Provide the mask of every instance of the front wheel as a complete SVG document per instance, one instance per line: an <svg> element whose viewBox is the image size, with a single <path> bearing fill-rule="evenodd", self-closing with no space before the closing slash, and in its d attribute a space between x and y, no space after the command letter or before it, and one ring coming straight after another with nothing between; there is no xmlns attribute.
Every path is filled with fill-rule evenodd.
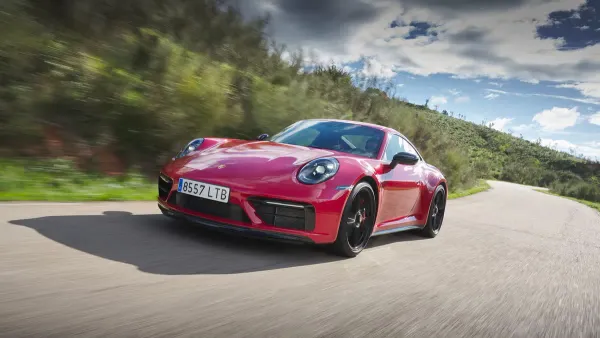
<svg viewBox="0 0 600 338"><path fill-rule="evenodd" d="M376 215L376 210L375 195L371 186L367 182L362 182L356 185L349 197L343 212L336 240L333 244L332 248L335 254L346 257L355 257L366 247L371 235L375 221Z"/></svg>
<svg viewBox="0 0 600 338"><path fill-rule="evenodd" d="M441 185L439 185L434 192L433 197L431 201L429 213L426 225L421 232L424 237L434 238L438 235L442 225L445 212L446 202L446 193L445 188Z"/></svg>

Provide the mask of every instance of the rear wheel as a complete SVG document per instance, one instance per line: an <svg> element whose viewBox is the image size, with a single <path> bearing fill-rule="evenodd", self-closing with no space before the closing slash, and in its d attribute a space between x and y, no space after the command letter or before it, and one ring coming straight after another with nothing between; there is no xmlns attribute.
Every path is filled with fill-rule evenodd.
<svg viewBox="0 0 600 338"><path fill-rule="evenodd" d="M374 225L376 213L375 193L369 184L365 182L361 182L355 186L347 202L343 212L336 240L332 246L334 253L341 256L350 257L356 257L367 245Z"/></svg>
<svg viewBox="0 0 600 338"><path fill-rule="evenodd" d="M442 225L444 217L446 204L446 193L445 188L441 185L439 185L434 192L430 207L429 213L426 225L421 232L421 236L422 235L426 237L433 238L438 235Z"/></svg>

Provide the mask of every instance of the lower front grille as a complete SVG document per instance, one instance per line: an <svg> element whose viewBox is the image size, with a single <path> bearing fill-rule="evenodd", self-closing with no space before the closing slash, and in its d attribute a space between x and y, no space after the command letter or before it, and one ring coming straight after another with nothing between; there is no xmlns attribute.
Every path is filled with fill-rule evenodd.
<svg viewBox="0 0 600 338"><path fill-rule="evenodd" d="M174 191L169 199L169 203L174 204L182 208L208 215L219 217L236 221L248 223L251 221L241 206L235 204L218 202L181 193Z"/></svg>
<svg viewBox="0 0 600 338"><path fill-rule="evenodd" d="M158 194L160 199L165 200L166 200L172 187L173 182L172 179L161 173L158 178Z"/></svg>
<svg viewBox="0 0 600 338"><path fill-rule="evenodd" d="M294 202L256 198L250 198L249 200L255 209L259 217L267 224L277 227L306 231L313 231L315 224L315 211L313 206L309 204L302 204Z"/></svg>

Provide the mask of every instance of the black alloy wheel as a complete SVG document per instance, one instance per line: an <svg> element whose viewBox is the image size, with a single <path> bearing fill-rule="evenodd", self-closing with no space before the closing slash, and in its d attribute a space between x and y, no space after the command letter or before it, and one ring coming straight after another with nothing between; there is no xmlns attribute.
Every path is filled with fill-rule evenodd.
<svg viewBox="0 0 600 338"><path fill-rule="evenodd" d="M426 226L425 226L420 233L426 237L435 238L440 232L444 217L445 213L446 201L446 192L443 186L439 185L436 189L433 196L430 206L430 208Z"/></svg>
<svg viewBox="0 0 600 338"><path fill-rule="evenodd" d="M376 216L376 210L375 195L371 186L365 182L361 182L355 186L345 206L338 232L337 238L333 245L333 249L336 254L347 257L355 257L366 247L370 238L373 228Z"/></svg>

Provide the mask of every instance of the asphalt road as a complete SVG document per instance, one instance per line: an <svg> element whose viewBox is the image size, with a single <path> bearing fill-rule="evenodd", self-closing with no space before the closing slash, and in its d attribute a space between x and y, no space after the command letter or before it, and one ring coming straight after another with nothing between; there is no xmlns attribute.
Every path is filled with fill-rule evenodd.
<svg viewBox="0 0 600 338"><path fill-rule="evenodd" d="M172 222L160 215L155 203L88 203L76 204L28 203L0 204L0 334L4 337L217 337L531 337L600 337L600 214L584 205L513 184L492 182L493 190L449 202L445 223L437 239L423 239L407 233L374 238L369 248L354 259L341 259L312 248L235 238Z"/></svg>

